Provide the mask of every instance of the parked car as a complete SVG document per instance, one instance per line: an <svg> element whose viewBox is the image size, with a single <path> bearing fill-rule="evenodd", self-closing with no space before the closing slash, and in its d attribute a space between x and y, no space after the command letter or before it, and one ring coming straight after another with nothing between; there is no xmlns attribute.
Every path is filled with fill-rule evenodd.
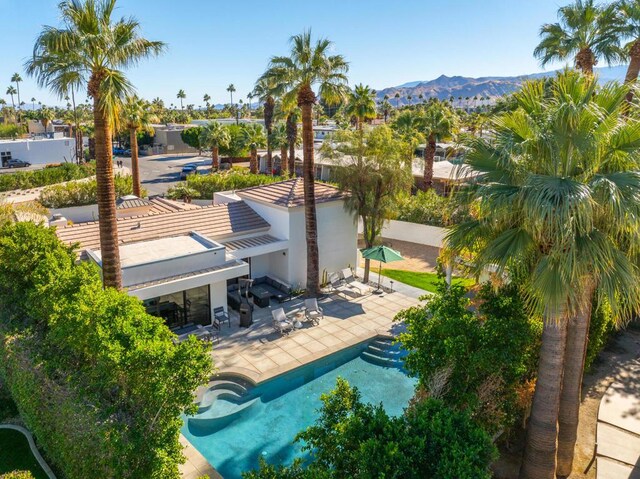
<svg viewBox="0 0 640 479"><path fill-rule="evenodd" d="M9 168L13 168L26 167L31 166L31 163L18 159L9 159L5 165Z"/></svg>
<svg viewBox="0 0 640 479"><path fill-rule="evenodd" d="M180 173L180 179L185 181L187 177L194 174L197 174L197 166L194 164L186 164L188 165L184 165Z"/></svg>

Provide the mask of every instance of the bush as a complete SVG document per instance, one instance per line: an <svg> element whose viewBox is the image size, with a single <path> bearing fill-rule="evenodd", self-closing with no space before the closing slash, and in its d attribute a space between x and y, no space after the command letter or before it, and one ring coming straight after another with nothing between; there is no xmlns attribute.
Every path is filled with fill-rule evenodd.
<svg viewBox="0 0 640 479"><path fill-rule="evenodd" d="M406 369L418 378L421 395L441 398L449 405L461 410L468 410L473 417L489 431L495 432L502 427L508 427L521 417L525 405L519 396L520 387L535 376L538 349L542 328L541 321L528 319L517 287L511 284L496 291L486 284L478 294L479 309L477 313L470 310L465 288L455 283L448 289L441 283L437 294L424 306L413 307L398 314L396 320L404 320L407 330L398 337L403 348L409 352L405 360Z"/></svg>
<svg viewBox="0 0 640 479"><path fill-rule="evenodd" d="M200 136L202 131L202 127L197 126L193 127L187 128L181 131L181 138L183 142L189 146L198 150L203 150L200 141Z"/></svg>
<svg viewBox="0 0 640 479"><path fill-rule="evenodd" d="M63 184L49 186L42 191L40 198L40 203L49 208L58 208L87 205L97 203L97 179L93 179L84 181L73 181ZM116 194L116 198L132 194L133 190L133 182L131 176L126 176L116 175L114 178ZM143 197L147 195L146 191L143 188L142 193Z"/></svg>
<svg viewBox="0 0 640 479"><path fill-rule="evenodd" d="M66 163L53 167L47 167L40 170L19 172L0 175L0 192L21 189L26 189L40 187L50 185L67 181L80 179L95 175L95 162L92 162L80 165L70 163Z"/></svg>
<svg viewBox="0 0 640 479"><path fill-rule="evenodd" d="M34 479L33 475L28 471L15 471L4 474L0 474L0 479Z"/></svg>
<svg viewBox="0 0 640 479"><path fill-rule="evenodd" d="M140 300L110 288L103 290L98 267L88 262L77 264L72 250L59 242L53 230L27 223L5 225L0 232L0 376L5 381L23 419L53 463L70 479L93 477L118 478L179 478L178 465L183 459L179 436L182 424L180 413L194 413L193 391L207 380L211 372L211 361L206 346L195 340L174 344L172 334L161 319L148 315Z"/></svg>
<svg viewBox="0 0 640 479"><path fill-rule="evenodd" d="M307 470L303 472L299 462L288 468L274 468L262 463L261 470L243 475L245 479L298 478L314 479L319 478L374 478L394 477L412 479L432 478L447 479L477 479L490 478L489 465L497 453L489 436L474 422L466 412L452 410L439 400L429 399L415 403L401 417L389 417L381 406L362 403L357 388L351 388L345 380L338 379L335 391L322 395L323 405L316 423L298 435L296 441L305 441L303 449L311 452L311 458Z"/></svg>
<svg viewBox="0 0 640 479"><path fill-rule="evenodd" d="M589 338L585 360L585 371L589 371L597 357L602 350L616 331L616 323L609 303L604 298L594 305L591 317L588 339Z"/></svg>
<svg viewBox="0 0 640 479"><path fill-rule="evenodd" d="M468 214L467 209L459 205L455 198L455 194L449 197L440 196L432 189L425 192L419 190L415 195L402 197L398 200L397 209L397 220L435 226L444 227L459 223L467 218Z"/></svg>
<svg viewBox="0 0 640 479"><path fill-rule="evenodd" d="M169 189L168 194L168 198L181 199L184 195L182 189L186 186L190 192L195 191L194 199L212 199L214 192L234 190L272 183L286 180L285 177L256 174L252 174L246 168L235 168L228 171L221 171L206 175L191 175L187 177L187 181L179 184L175 187Z"/></svg>
<svg viewBox="0 0 640 479"><path fill-rule="evenodd" d="M20 125L14 124L0 124L0 138L9 138L13 139L19 136L24 133L24 129L19 126Z"/></svg>

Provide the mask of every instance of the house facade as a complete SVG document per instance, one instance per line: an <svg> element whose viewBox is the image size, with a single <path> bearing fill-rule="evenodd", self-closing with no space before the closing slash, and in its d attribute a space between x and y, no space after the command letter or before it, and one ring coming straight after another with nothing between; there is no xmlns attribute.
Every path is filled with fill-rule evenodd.
<svg viewBox="0 0 640 479"><path fill-rule="evenodd" d="M306 247L302 179L295 179L278 183L231 192L216 194L215 204L202 207L163 200L126 199L118 204L118 226L123 286L130 294L142 300L150 313L165 318L169 327L178 327L188 323L209 324L215 308L228 309L228 292L243 278L272 278L294 289L306 287ZM344 209L344 196L334 187L317 183L316 194L321 272L329 273L357 264L357 224L352 215ZM57 235L65 243L78 245L78 258L102 265L98 223L93 221L57 227Z"/></svg>

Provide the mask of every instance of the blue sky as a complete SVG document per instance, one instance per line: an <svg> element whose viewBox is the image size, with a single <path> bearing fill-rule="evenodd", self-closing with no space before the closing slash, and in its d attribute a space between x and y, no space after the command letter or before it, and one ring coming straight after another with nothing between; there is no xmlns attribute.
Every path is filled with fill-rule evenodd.
<svg viewBox="0 0 640 479"><path fill-rule="evenodd" d="M416 80L430 80L442 74L471 76L514 75L542 71L532 52L538 41L538 31L541 23L555 21L557 8L569 0L318 0L313 2L298 0L119 0L118 15L134 15L141 23L145 37L168 42L168 50L162 57L145 62L127 73L142 96L149 99L159 96L167 103L179 103L175 95L180 87L186 91L187 103L202 104L202 95L207 92L217 103L229 102L226 86L233 82L241 98L245 99L255 80L267 65L270 56L287 53L289 36L311 27L314 34L328 37L335 42L335 52L343 54L350 63L350 84L362 82L378 89ZM44 24L58 25L57 0L0 0L3 37L0 43L0 93L4 94L12 73L19 71L25 80L21 86L22 99L27 102L32 97L48 105L60 103L45 90L40 90L24 73L22 65L31 52L34 40Z"/></svg>

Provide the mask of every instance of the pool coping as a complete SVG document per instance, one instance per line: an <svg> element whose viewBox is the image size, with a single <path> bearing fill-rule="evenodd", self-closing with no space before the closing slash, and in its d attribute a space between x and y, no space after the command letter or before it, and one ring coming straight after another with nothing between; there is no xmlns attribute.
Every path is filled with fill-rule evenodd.
<svg viewBox="0 0 640 479"><path fill-rule="evenodd" d="M34 457L47 476L51 479L57 479L55 475L50 467L44 459L37 448L33 436L30 431L23 427L18 425L10 424L0 424L0 429L8 429L17 431L23 434L26 438L30 447L32 453Z"/></svg>

